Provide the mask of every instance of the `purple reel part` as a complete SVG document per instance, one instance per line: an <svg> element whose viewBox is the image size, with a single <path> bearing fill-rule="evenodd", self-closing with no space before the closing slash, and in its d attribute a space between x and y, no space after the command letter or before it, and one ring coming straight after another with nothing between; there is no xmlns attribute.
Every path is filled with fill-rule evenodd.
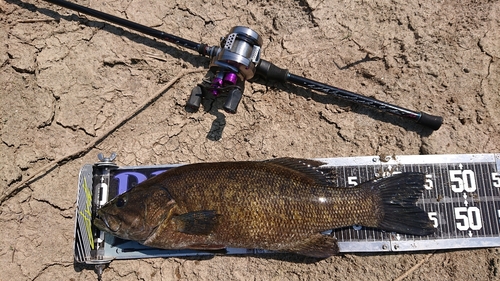
<svg viewBox="0 0 500 281"><path fill-rule="evenodd" d="M236 73L232 72L229 72L225 74L224 79L224 84L235 85L236 85L237 81L238 81L238 77Z"/></svg>
<svg viewBox="0 0 500 281"><path fill-rule="evenodd" d="M214 96L218 96L219 92L220 94L220 90L223 86L232 85L236 85L239 79L236 73L232 72L226 72L228 73L220 72L213 78L212 83L212 88L211 92Z"/></svg>
<svg viewBox="0 0 500 281"><path fill-rule="evenodd" d="M213 89L212 88L211 92L214 96L218 96L219 92L219 90L223 85L224 81L223 80L223 74L219 73L213 78L212 83L212 85L211 85Z"/></svg>

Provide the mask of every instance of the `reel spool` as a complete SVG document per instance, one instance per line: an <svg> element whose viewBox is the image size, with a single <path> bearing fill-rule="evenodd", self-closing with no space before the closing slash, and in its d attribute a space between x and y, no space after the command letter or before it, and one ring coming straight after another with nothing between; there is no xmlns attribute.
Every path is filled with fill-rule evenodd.
<svg viewBox="0 0 500 281"><path fill-rule="evenodd" d="M213 49L210 53L211 61L209 70L203 82L194 87L188 100L186 105L194 110L198 110L204 94L211 93L214 97L223 93L227 93L227 98L223 107L226 112L235 113L242 97L245 80L251 79L256 74L256 67L260 61L262 38L254 31L248 27L238 26L232 28L226 36L221 38L220 48Z"/></svg>

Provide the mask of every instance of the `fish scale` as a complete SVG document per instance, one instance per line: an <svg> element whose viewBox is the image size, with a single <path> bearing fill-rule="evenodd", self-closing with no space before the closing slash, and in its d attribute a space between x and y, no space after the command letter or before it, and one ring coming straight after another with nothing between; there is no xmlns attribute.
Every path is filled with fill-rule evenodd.
<svg viewBox="0 0 500 281"><path fill-rule="evenodd" d="M181 177L179 183L172 175L166 182L166 186L172 186L185 185L178 190L185 193L190 198L185 200L196 203L186 205L189 211L208 210L215 210L224 214L234 214L233 223L245 222L244 228L256 229L263 232L262 223L270 223L286 232L294 230L309 233L336 227L344 226L362 222L359 217L348 216L344 214L363 214L365 220L370 216L371 208L364 208L364 204L359 204L360 195L356 189L344 189L312 185L306 186L298 184L300 177L285 177L277 172L271 173L247 168L239 169L239 173L234 174L238 167L233 165L227 169L219 167L216 179L210 183L215 188L203 188L205 184L198 182L206 176L200 171L195 173L201 173L201 177L191 177L195 183L185 180L185 175ZM293 223L302 216L310 222L304 229L300 228L303 224L293 225ZM279 219L280 215L284 216L288 225L283 225ZM250 204L249 208L252 212L242 213L245 207ZM230 172L235 176L235 183L230 182ZM219 198L219 200L200 200L200 198ZM319 203L317 198L324 198L328 201ZM243 186L240 181L246 182ZM211 174L211 169L206 173ZM341 198L335 202L335 198Z"/></svg>

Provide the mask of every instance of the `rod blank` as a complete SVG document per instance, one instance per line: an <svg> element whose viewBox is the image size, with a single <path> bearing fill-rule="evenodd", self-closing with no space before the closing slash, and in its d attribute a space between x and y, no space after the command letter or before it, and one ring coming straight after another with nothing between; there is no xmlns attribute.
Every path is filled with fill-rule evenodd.
<svg viewBox="0 0 500 281"><path fill-rule="evenodd" d="M179 45L192 50L199 52L201 48L205 45L198 43L170 34L166 33L162 31L146 26L115 16L93 9L70 2L62 0L43 0L84 14L85 14L128 28L174 44Z"/></svg>

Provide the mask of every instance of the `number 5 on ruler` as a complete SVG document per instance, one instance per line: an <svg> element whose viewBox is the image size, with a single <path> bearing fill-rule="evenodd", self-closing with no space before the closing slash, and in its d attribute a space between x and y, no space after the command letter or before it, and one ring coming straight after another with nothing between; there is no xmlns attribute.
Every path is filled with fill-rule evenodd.
<svg viewBox="0 0 500 281"><path fill-rule="evenodd" d="M493 184L494 187L500 188L500 173L496 173L494 172L495 173L491 173Z"/></svg>

